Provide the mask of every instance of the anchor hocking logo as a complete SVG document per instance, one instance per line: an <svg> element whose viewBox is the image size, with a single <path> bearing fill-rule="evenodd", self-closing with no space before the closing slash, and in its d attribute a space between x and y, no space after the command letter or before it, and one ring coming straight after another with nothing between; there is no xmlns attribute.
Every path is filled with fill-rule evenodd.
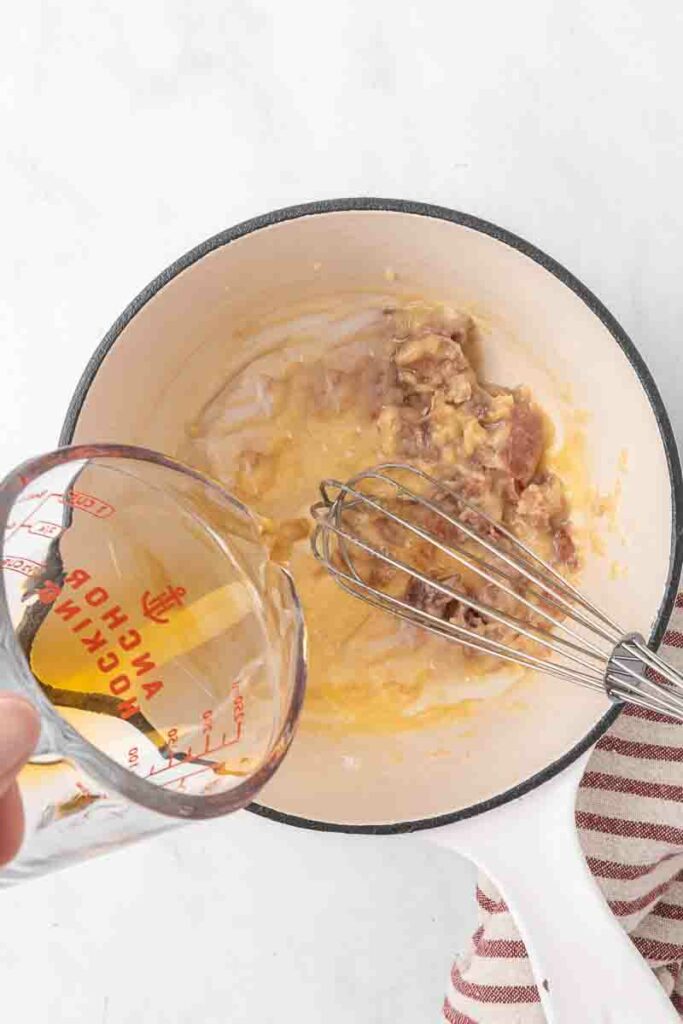
<svg viewBox="0 0 683 1024"><path fill-rule="evenodd" d="M182 607L183 602L186 592L183 587L173 587L170 583L165 590L154 596L147 590L142 596L141 602L143 615L148 619L158 624L167 624L169 620L167 614L173 607Z"/></svg>

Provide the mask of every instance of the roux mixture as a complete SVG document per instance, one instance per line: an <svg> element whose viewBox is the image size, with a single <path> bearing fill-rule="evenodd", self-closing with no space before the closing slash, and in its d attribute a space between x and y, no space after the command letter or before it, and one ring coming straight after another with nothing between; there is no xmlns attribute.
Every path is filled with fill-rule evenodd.
<svg viewBox="0 0 683 1024"><path fill-rule="evenodd" d="M475 700L490 693L501 663L463 649L400 621L343 593L310 553L308 510L324 477L345 480L369 466L388 460L405 461L449 482L496 521L501 522L563 572L571 573L579 566L564 486L544 465L551 440L551 427L527 390L490 384L483 376L481 345L475 322L465 313L445 306L410 303L398 308L371 310L324 346L294 337L252 361L224 384L190 429L186 459L216 477L263 518L275 559L289 562L303 605L308 628L310 675L302 726L333 731L394 731L429 724L448 715L467 713ZM407 599L439 615L499 639L502 627L414 583L406 588ZM451 571L449 581L506 611L481 581Z"/></svg>

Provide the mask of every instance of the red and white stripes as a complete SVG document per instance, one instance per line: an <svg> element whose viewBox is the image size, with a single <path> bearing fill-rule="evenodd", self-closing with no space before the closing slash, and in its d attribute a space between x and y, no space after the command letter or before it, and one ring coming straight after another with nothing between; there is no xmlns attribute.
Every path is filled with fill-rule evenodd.
<svg viewBox="0 0 683 1024"><path fill-rule="evenodd" d="M626 710L595 747L577 799L576 819L587 860L611 907L657 975L683 1019L683 726L649 711L635 708ZM469 951L454 963L443 1009L443 1019L451 1024L543 1024L545 1019L522 940L499 892L486 878L480 878L477 893L479 924ZM683 594L679 594L671 625L664 638L664 654L679 668L683 667Z"/></svg>

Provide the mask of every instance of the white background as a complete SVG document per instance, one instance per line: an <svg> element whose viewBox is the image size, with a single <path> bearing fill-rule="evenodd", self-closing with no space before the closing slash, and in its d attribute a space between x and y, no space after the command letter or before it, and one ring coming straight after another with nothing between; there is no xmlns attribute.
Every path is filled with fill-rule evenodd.
<svg viewBox="0 0 683 1024"><path fill-rule="evenodd" d="M656 375L677 429L683 428L681 323L683 311L683 143L683 11L674 0L504 0L393 2L381 0L200 0L90 0L24 0L4 6L0 36L0 327L2 404L1 469L54 444L70 393L91 350L124 305L160 269L202 238L246 217L289 203L347 194L417 198L467 210L518 232L563 262L603 299L632 336ZM197 826L0 895L0 1016L24 1024L91 1024L290 1021L300 1024L415 1024L438 1019L449 960L473 925L472 870L452 855L416 841L300 833L243 813L230 820Z"/></svg>

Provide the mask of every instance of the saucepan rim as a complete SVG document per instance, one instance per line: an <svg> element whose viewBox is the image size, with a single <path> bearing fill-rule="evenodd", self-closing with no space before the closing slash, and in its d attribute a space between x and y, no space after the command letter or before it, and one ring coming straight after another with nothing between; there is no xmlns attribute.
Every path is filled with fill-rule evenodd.
<svg viewBox="0 0 683 1024"><path fill-rule="evenodd" d="M176 276L211 252L255 231L297 218L343 212L382 211L415 215L453 222L489 236L522 253L554 276L572 291L601 322L628 359L650 404L658 426L667 460L671 487L672 530L669 569L666 587L650 638L655 645L660 642L675 602L683 561L683 479L678 451L670 420L657 386L645 362L630 337L599 299L578 279L563 266L533 244L497 225L467 213L416 201L370 197L322 200L283 208L255 217L215 234L187 252L165 269L138 294L113 324L96 349L85 368L69 405L59 439L60 446L71 444L86 396L105 358L126 326L155 295ZM315 830L379 835L418 831L466 819L519 798L561 772L593 745L618 717L621 709L617 704L608 710L587 733L562 756L520 783L489 799L456 811L409 821L381 824L349 824L310 819L276 810L260 803L253 803L246 809L275 821Z"/></svg>

